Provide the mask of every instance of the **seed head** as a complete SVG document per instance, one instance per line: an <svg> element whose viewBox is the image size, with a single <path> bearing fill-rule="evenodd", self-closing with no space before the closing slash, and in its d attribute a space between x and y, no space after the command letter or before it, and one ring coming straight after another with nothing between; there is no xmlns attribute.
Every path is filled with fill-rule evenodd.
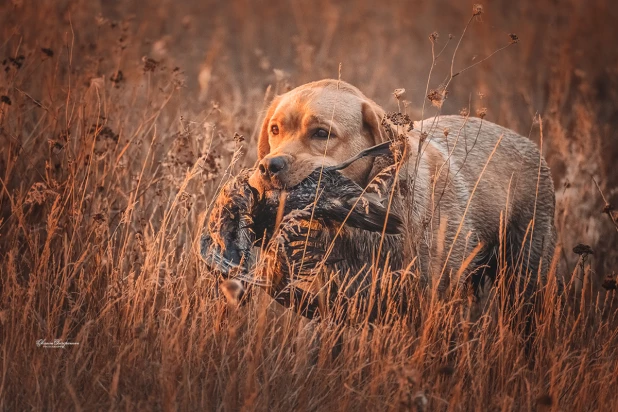
<svg viewBox="0 0 618 412"><path fill-rule="evenodd" d="M486 116L487 112L487 108L483 108L485 107L477 109L476 114L476 116L482 119L484 119Z"/></svg>
<svg viewBox="0 0 618 412"><path fill-rule="evenodd" d="M151 58L145 56L141 59L144 63L144 67L143 68L144 72L154 72L157 67L159 63L155 60Z"/></svg>
<svg viewBox="0 0 618 412"><path fill-rule="evenodd" d="M573 248L573 252L581 256L593 255L594 253L593 249L588 245L582 244L578 244Z"/></svg>
<svg viewBox="0 0 618 412"><path fill-rule="evenodd" d="M413 122L412 121L409 116L409 115L396 112L386 113L386 119L387 119L392 123L395 125L400 126L404 126L408 125Z"/></svg>
<svg viewBox="0 0 618 412"><path fill-rule="evenodd" d="M393 94L398 101L402 96L403 96L405 92L405 88L399 88L394 90Z"/></svg>
<svg viewBox="0 0 618 412"><path fill-rule="evenodd" d="M615 271L611 274L608 274L602 283L602 287L607 290L617 290L618 288L618 277Z"/></svg>
<svg viewBox="0 0 618 412"><path fill-rule="evenodd" d="M176 88L177 89L185 87L186 83L186 77L183 72L179 67L175 67L172 72L172 82L173 84Z"/></svg>
<svg viewBox="0 0 618 412"><path fill-rule="evenodd" d="M441 89L437 90L436 89L432 89L427 96L427 98L431 101L432 105L439 108L442 107L444 101L447 97L449 92L445 89Z"/></svg>

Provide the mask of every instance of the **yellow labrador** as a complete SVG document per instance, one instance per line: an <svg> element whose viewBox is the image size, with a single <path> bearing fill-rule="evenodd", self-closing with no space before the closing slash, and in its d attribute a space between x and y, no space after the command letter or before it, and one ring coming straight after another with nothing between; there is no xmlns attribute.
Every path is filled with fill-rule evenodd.
<svg viewBox="0 0 618 412"><path fill-rule="evenodd" d="M407 248L409 260L416 255L420 271L444 291L454 278L459 282L483 265L491 265L495 269L498 262L505 263L513 270L531 280L526 289L532 288L538 276L544 277L554 252L554 187L548 166L534 143L510 130L481 119L458 116L441 116L414 123L414 129L403 126L385 126L385 111L351 84L335 80L323 80L303 85L275 98L267 111L258 140L258 167L250 179L251 185L262 190L294 187L318 167L340 164L363 150L391 138L385 127L395 128L397 133L404 133L409 144L405 164L400 168L397 198L393 204L405 219L406 236L404 240L385 244L395 255ZM379 161L368 158L355 162L342 172L364 188L379 171ZM379 236L355 237L351 242L361 242L365 259L376 251Z"/></svg>

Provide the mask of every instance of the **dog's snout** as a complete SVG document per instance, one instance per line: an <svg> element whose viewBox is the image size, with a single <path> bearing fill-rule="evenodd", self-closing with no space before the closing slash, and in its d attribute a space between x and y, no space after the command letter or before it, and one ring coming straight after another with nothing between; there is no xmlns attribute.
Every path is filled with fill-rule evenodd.
<svg viewBox="0 0 618 412"><path fill-rule="evenodd" d="M260 163L258 167L260 174L264 176L271 175L275 175L281 171L287 166L287 162L285 158L281 156L275 156L277 157L264 158Z"/></svg>

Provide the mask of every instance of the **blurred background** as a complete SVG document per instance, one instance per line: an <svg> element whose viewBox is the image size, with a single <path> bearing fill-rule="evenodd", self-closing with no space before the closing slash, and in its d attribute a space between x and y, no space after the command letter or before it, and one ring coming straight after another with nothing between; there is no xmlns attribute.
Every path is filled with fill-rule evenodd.
<svg viewBox="0 0 618 412"><path fill-rule="evenodd" d="M28 112L18 127L33 128L26 120L38 110L31 107L33 101L50 104L71 85L73 92L107 90L106 125L123 140L128 138L129 111L158 105L155 94L172 84L175 90L157 117L159 131L170 134L189 128L208 137L214 166L225 166L238 144L233 134L244 136L242 163L249 166L255 158L253 143L261 112L272 95L312 80L339 77L355 85L389 111L398 108L392 90L405 87L406 110L414 119L420 119L432 60L430 34L436 32L435 53L439 54L428 87L437 90L447 82L452 56L476 2L466 1L254 1L166 0L132 1L60 0L50 1L4 0L1 10L2 39L0 47L5 72L1 91L14 105L3 107L5 119L22 106ZM618 204L618 172L615 166L618 155L618 47L618 7L613 0L561 0L527 1L487 0L482 3L483 13L471 20L454 59L455 72L472 65L511 43L511 33L520 40L455 78L440 112L448 114L485 109L488 120L509 127L539 143L538 113L543 121L543 150L551 167L557 191L556 221L566 270L572 270L578 257L570 251L578 243L590 244L595 251L594 266L600 277L616 268L618 233L607 215L602 214L604 203L592 179L594 175L610 204ZM32 160L27 174L12 174L8 183L28 187L35 179L34 169L44 174L45 163L33 162L41 148L33 146L33 139L21 143ZM194 150L186 154L188 165L204 153L189 141ZM434 115L439 111L426 100L425 117ZM161 141L160 153L168 153L170 146ZM61 126L55 125L52 133L62 134Z"/></svg>

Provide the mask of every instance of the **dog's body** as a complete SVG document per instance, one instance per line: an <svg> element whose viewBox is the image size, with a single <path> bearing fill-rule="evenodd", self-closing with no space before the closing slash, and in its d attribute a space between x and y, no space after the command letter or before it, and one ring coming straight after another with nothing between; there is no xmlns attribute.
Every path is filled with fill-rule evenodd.
<svg viewBox="0 0 618 412"><path fill-rule="evenodd" d="M362 150L385 141L394 135L405 133L409 144L390 207L405 219L405 235L382 242L380 234L355 229L346 231L337 246L347 248L343 254L349 262L340 263L337 268L352 271L377 262L372 258L380 247L383 264L388 253L391 269L404 269L415 256L422 274L445 290L455 277L460 282L477 273L481 265L503 262L529 281L525 290L530 291L539 275L544 277L554 250L554 188L549 169L535 143L509 130L481 119L456 116L442 116L415 123L413 130L385 122L385 111L350 84L334 80L324 80L301 86L274 99L265 118L258 141L259 168L248 182L260 191L293 187L317 168L341 163ZM376 160L360 159L342 172L364 188L385 166ZM389 193L384 196L384 203L389 204Z"/></svg>
<svg viewBox="0 0 618 412"><path fill-rule="evenodd" d="M497 259L501 244L503 261L513 269L521 268L534 280L539 273L544 276L554 252L554 188L549 169L534 143L510 130L477 118L465 118L458 116L444 116L417 123L410 137L411 142L416 143L424 131L428 133L426 149L420 158L414 193L412 220L409 224L413 231L422 271L435 279L440 275L448 277L454 275L479 243L483 245L465 270L474 270L479 263L486 264L493 259ZM412 154L410 161L414 162L417 154ZM441 286L447 285L443 276Z"/></svg>

